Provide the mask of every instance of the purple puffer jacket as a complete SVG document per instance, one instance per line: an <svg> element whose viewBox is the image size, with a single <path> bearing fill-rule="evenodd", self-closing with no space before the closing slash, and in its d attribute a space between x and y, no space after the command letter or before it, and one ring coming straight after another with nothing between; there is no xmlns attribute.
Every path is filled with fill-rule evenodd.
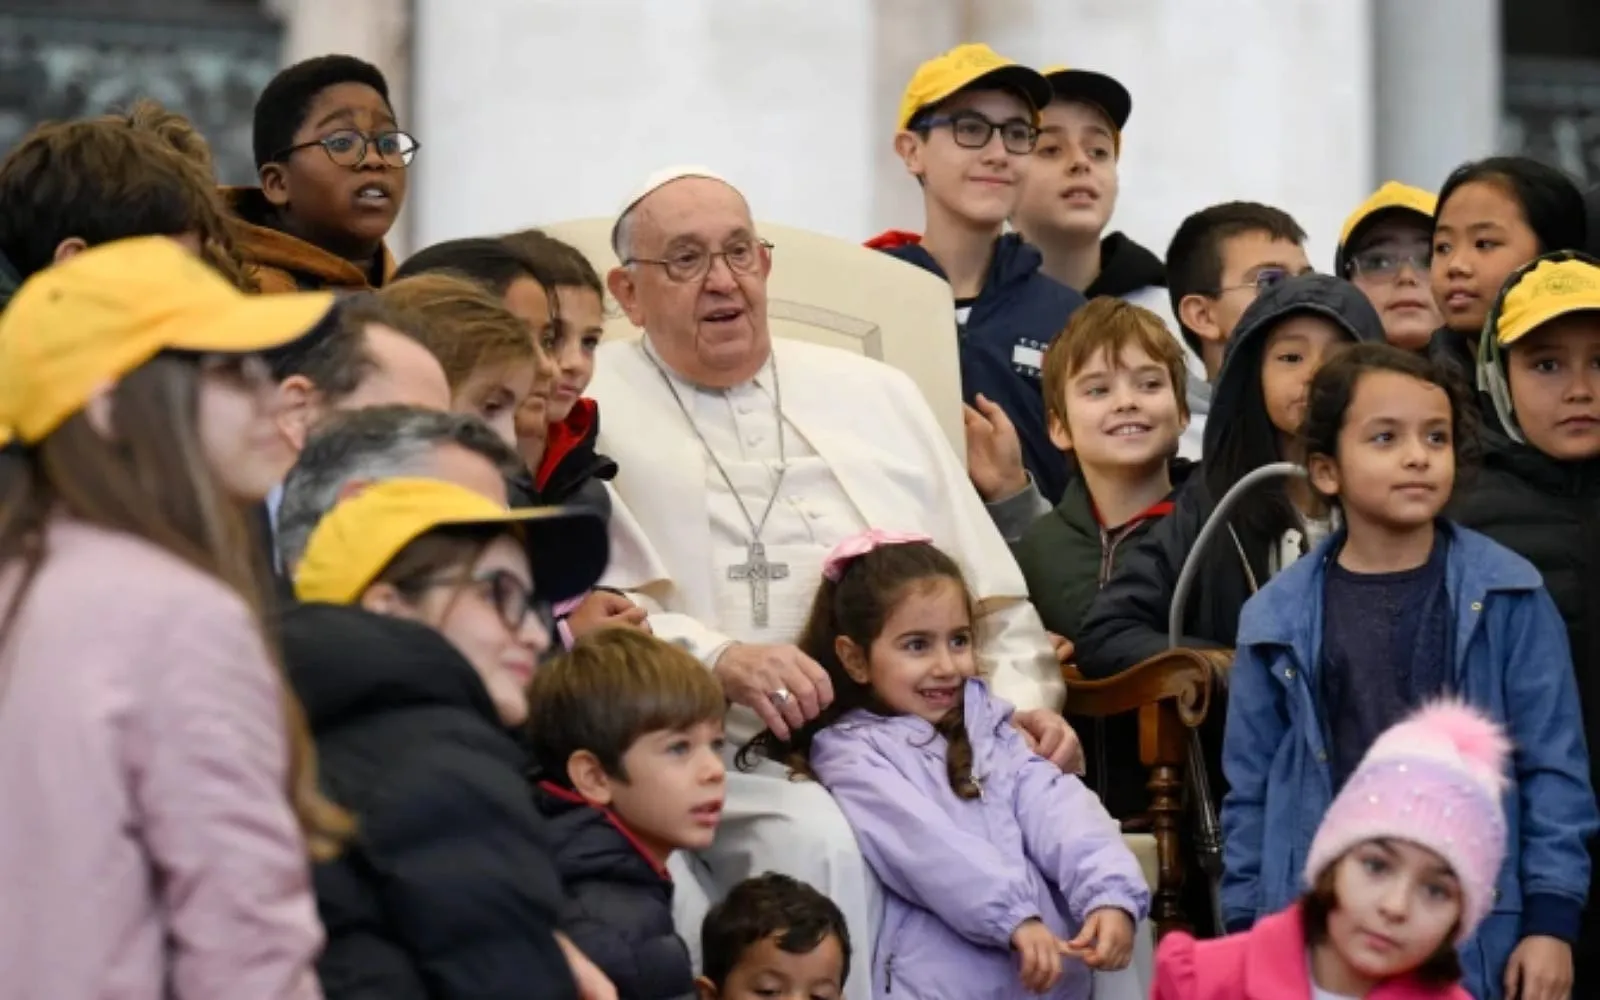
<svg viewBox="0 0 1600 1000"><path fill-rule="evenodd" d="M951 790L945 763L946 743L927 721L911 716L885 717L856 710L816 737L810 764L850 821L863 853L886 889L886 911L874 954L874 995L889 1000L1015 1000L1034 997L1023 988L1009 940L1020 923L1037 916L1061 938L1070 939L1092 911L1106 907L1122 908L1138 922L1146 916L1150 894L1136 860L1124 844L1118 825L1081 781L1031 753L1011 722L1012 706L991 696L982 680L971 679L965 688L965 718L982 797L964 801ZM1055 1000L1087 1000L1091 991L1091 973L1079 960L1067 958L1060 983L1046 996Z"/></svg>

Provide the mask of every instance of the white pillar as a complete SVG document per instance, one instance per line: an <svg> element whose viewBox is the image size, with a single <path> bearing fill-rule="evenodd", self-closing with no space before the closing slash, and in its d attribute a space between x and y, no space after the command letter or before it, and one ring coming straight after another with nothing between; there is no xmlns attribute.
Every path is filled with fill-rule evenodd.
<svg viewBox="0 0 1600 1000"><path fill-rule="evenodd" d="M1453 169L1464 161L1492 154L1498 146L1502 102L1500 0L1375 0L1374 36L1376 49L1377 127L1376 169L1380 180L1395 179L1435 191Z"/></svg>

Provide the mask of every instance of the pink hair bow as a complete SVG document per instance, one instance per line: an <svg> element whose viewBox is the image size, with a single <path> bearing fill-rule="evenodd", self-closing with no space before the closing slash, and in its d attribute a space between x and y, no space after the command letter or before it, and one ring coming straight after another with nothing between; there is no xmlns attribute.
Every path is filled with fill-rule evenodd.
<svg viewBox="0 0 1600 1000"><path fill-rule="evenodd" d="M892 531L872 528L843 540L830 552L823 565L823 576L829 581L837 583L851 562L885 545L932 543L931 537L923 534Z"/></svg>

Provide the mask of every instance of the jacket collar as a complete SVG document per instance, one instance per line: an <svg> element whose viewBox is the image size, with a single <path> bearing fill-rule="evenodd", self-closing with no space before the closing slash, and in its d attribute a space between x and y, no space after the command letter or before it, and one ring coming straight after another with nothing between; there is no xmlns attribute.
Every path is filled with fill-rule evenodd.
<svg viewBox="0 0 1600 1000"><path fill-rule="evenodd" d="M628 846L663 880L670 883L672 878L665 865L658 862L639 836L611 809L595 806L576 792L548 780L541 780L537 786L538 790L560 805L547 806L546 813L557 815L566 812L579 812L584 817L595 818L612 828ZM578 838L569 836L557 849L571 856L568 861L578 860L575 855L582 852L586 846L593 855L595 845L581 845L576 842ZM590 857L588 861L604 864L604 860Z"/></svg>
<svg viewBox="0 0 1600 1000"><path fill-rule="evenodd" d="M1311 993L1311 978L1300 903L1283 911L1262 919L1248 933L1244 966L1244 997L1248 1000L1284 1000L1289 997L1309 997ZM1425 988L1410 977L1382 982L1368 994L1368 1000L1426 1000L1453 993Z"/></svg>

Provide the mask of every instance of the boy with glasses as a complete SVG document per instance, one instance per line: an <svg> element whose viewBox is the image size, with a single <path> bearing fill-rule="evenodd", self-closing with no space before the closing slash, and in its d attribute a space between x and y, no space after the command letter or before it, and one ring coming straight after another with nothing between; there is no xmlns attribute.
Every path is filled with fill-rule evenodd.
<svg viewBox="0 0 1600 1000"><path fill-rule="evenodd" d="M1185 218L1169 245L1166 259L1169 299L1185 343L1202 358L1209 383L1216 380L1230 336L1243 313L1261 292L1293 276L1313 271L1304 249L1305 232L1291 216L1277 208L1253 202L1229 202L1208 207ZM1198 402L1209 413L1209 398Z"/></svg>
<svg viewBox="0 0 1600 1000"><path fill-rule="evenodd" d="M307 60L283 70L264 89L255 106L253 141L261 187L232 189L225 193L241 222L240 244L264 293L329 288L376 288L388 281L395 264L383 242L405 201L408 168L418 148L417 142L397 125L386 80L376 67L348 55L329 55Z"/></svg>
<svg viewBox="0 0 1600 1000"><path fill-rule="evenodd" d="M1335 256L1335 273L1350 280L1370 299L1382 318L1388 342L1405 350L1424 352L1433 334L1444 324L1430 287L1431 242L1436 197L1427 191L1390 180L1358 207L1345 221Z"/></svg>
<svg viewBox="0 0 1600 1000"><path fill-rule="evenodd" d="M1052 445L1046 429L1040 374L1043 352L1084 300L1080 294L1040 273L1041 255L1017 234L1003 232L1020 194L1022 159L1031 154L1039 137L1038 114L1051 98L1051 86L1039 73L1003 58L982 44L962 45L920 66L905 90L899 110L894 148L924 192L926 226L922 235L890 231L867 244L948 280L955 300L963 394L967 402L969 471L1005 535L1012 536L996 503L1014 499L1025 505L1026 514L1038 512L1028 476L1052 505L1059 500L1068 477L1064 459ZM1007 436L1011 424L1021 445L1021 463L993 476L974 448Z"/></svg>

